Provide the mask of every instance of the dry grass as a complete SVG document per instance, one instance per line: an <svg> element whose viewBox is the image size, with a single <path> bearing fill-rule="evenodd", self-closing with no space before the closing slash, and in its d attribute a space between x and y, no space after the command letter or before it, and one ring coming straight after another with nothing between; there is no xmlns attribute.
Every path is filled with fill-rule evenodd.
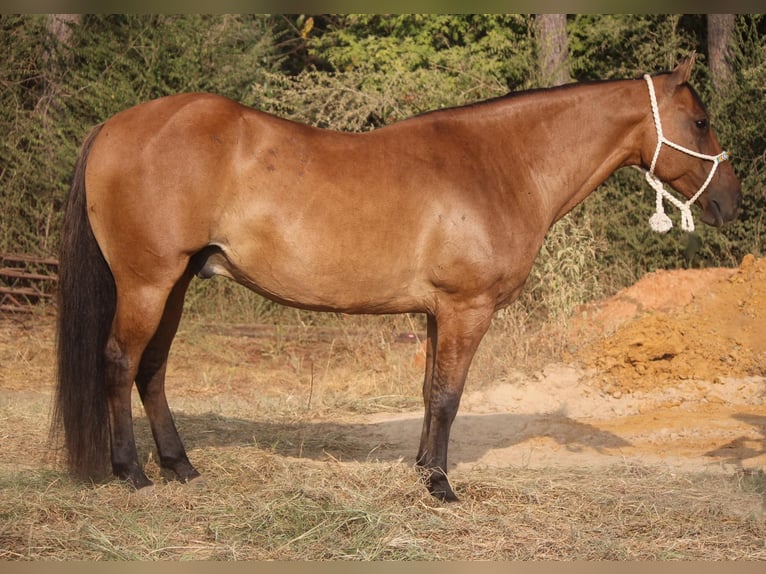
<svg viewBox="0 0 766 574"><path fill-rule="evenodd" d="M444 505L428 496L409 460L403 460L368 435L357 433L359 415L418 408L420 379L416 344L397 342L399 332L419 329L404 318L378 323L371 335L362 319L341 319L318 330L293 326L282 332L257 335L242 329L216 330L204 325L184 324L171 367L170 399L194 463L204 472L204 480L189 486L163 480L152 454L150 434L136 404L137 436L148 472L158 482L152 493L133 493L117 482L89 486L73 482L50 460L45 443L52 374L52 334L50 321L0 322L0 432L4 453L0 466L0 560L170 560L191 559L244 560L766 560L766 477L761 473L736 475L672 473L648 467L621 465L604 470L547 468L469 469L452 476L461 503ZM510 361L509 341L493 330L477 359L472 384L482 385L497 374L497 352Z"/></svg>
<svg viewBox="0 0 766 574"><path fill-rule="evenodd" d="M764 477L735 480L701 475L658 475L654 470L620 466L606 472L517 469L491 473L475 471L455 482L463 502L446 506L430 498L418 483L418 476L408 464L381 462L340 463L331 459L323 461L296 460L251 447L228 447L194 452L197 462L207 471L204 485L159 484L151 494L128 493L118 482L92 487L73 484L56 471L40 469L2 475L0 557L6 559L171 560L190 559L245 560L669 560L763 560L766 530L759 510L763 502Z"/></svg>

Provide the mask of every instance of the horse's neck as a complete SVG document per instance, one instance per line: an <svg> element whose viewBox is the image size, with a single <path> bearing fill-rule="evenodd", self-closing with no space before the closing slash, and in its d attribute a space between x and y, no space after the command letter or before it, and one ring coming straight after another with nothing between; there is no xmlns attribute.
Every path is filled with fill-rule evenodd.
<svg viewBox="0 0 766 574"><path fill-rule="evenodd" d="M615 171L622 166L638 163L640 156L641 131L651 113L649 101L643 81L616 81L580 85L522 95L503 102L504 122L498 122L500 129L492 137L502 138L503 143L510 152L508 156L506 180L512 185L521 182L537 195L547 209L551 223L559 219L584 199Z"/></svg>

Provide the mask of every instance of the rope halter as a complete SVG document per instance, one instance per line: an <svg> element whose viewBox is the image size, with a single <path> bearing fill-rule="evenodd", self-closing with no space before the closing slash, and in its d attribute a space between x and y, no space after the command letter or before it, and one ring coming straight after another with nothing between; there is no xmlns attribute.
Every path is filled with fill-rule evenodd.
<svg viewBox="0 0 766 574"><path fill-rule="evenodd" d="M726 150L715 156L700 153L684 147L671 141L664 137L652 78L648 73L643 76L647 83L649 91L654 121L657 134L657 144L649 170L645 172L646 181L656 190L656 210L649 220L651 228L656 232L665 233L672 228L672 221L664 212L663 199L666 199L681 211L681 226L684 231L693 232L695 227L691 207L708 186L712 179L718 166L722 162L730 159L730 155ZM661 148L663 143L677 150L697 158L712 161L713 165L706 180L695 194L685 202L682 202L668 192L654 172Z"/></svg>

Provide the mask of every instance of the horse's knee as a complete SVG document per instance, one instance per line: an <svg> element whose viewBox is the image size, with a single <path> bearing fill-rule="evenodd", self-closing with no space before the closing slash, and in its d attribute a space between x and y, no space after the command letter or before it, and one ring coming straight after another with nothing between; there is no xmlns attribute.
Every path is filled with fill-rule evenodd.
<svg viewBox="0 0 766 574"><path fill-rule="evenodd" d="M435 392L432 392L429 403L429 409L431 417L431 424L451 425L457 414L459 407L461 397L461 393L450 389L441 389Z"/></svg>

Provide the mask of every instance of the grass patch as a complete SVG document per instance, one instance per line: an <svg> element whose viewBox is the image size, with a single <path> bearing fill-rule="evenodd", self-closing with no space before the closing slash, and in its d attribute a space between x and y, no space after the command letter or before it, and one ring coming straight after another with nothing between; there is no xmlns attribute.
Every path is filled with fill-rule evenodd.
<svg viewBox="0 0 766 574"><path fill-rule="evenodd" d="M3 495L0 501L0 558L15 560L187 560L761 560L766 558L763 495L745 487L737 477L662 474L648 468L617 466L606 472L516 469L499 472L473 471L455 481L462 502L446 505L435 501L422 489L417 472L407 464L374 462L343 464L333 460L307 461L288 459L253 447L196 451L195 456L207 470L203 485L158 484L150 494L132 493L116 482L91 487L73 483L56 472L43 469L2 476L0 483Z"/></svg>

